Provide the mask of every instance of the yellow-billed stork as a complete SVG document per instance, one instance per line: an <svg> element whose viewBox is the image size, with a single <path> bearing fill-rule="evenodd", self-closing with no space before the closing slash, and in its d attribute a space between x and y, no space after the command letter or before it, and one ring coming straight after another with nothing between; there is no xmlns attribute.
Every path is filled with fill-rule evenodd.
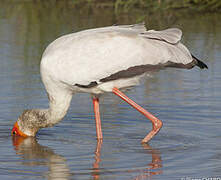
<svg viewBox="0 0 221 180"><path fill-rule="evenodd" d="M152 123L153 128L141 142L147 143L155 134L157 134L162 126L162 121L157 118L130 99L123 93L119 90L137 85L141 77L149 73L153 70L163 69L169 67L173 67L190 69L197 65L202 69L208 66L192 55L186 47L180 42L182 34L181 30L177 28L166 29L161 31L149 30L147 31L143 23L142 24L128 25L112 26L86 30L62 36L50 44L46 49L43 54L40 66L41 77L48 94L49 104L49 109L35 109L25 110L19 117L12 130L12 135L29 136L35 136L38 130L41 128L52 126L62 120L68 110L73 94L79 92L86 92L92 94L96 124L97 140L103 140L99 108L99 95L108 92L112 92L124 100L148 118Z"/></svg>

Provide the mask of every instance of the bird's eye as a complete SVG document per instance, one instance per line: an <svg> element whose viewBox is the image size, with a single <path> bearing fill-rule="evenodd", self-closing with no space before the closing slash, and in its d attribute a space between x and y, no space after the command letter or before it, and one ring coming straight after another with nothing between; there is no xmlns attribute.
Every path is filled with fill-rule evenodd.
<svg viewBox="0 0 221 180"><path fill-rule="evenodd" d="M16 135L17 134L16 131L13 131L13 135Z"/></svg>

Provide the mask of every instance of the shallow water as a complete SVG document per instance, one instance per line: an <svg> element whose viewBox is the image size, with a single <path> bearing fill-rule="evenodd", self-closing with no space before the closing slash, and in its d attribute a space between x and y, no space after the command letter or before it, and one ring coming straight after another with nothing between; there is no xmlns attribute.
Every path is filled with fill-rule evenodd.
<svg viewBox="0 0 221 180"><path fill-rule="evenodd" d="M140 141L151 128L151 123L136 111L117 97L111 94L101 97L101 113L104 138L103 144L96 141L95 126L90 95L84 94L78 94L74 96L68 113L62 122L52 128L42 129L35 138L24 139L11 137L10 132L13 124L23 109L38 107L46 108L48 104L47 96L39 76L39 64L41 55L47 44L62 34L73 32L91 27L96 27L118 23L135 23L138 18L131 13L117 14L107 10L72 8L66 5L60 5L44 4L25 1L24 3L9 4L4 2L0 17L0 77L1 81L0 94L0 175L1 179L115 179L168 179L221 177L221 130L221 117L220 113L221 99L221 74L220 70L221 64L221 28L220 15L190 15L176 16L167 20L161 18L156 21L157 17L153 16L154 22L150 22L151 16L144 17L148 28L162 29L171 26L180 27L184 33L184 42L195 55L206 62L210 69L201 71L197 68L191 70L169 69L155 73L139 86L127 92L127 95L161 119L164 125L159 134L147 145L141 145Z"/></svg>

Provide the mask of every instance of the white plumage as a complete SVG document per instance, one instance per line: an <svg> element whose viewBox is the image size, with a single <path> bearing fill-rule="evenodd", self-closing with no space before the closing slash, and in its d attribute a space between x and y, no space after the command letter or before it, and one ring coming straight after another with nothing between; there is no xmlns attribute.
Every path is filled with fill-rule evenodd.
<svg viewBox="0 0 221 180"><path fill-rule="evenodd" d="M144 24L131 25L113 26L87 30L63 36L57 39L48 46L43 54L40 67L42 79L48 94L49 100L49 109L37 109L25 110L15 124L12 133L24 136L34 136L40 128L52 126L62 120L68 109L74 92L87 92L93 94L93 99L96 123L97 137L100 141L103 138L101 128L101 123L99 113L99 104L98 95L105 92L113 92L131 105L148 118L153 123L153 130L144 138L142 142L147 142L159 131L162 126L162 122L154 116L135 103L118 89L124 88L138 84L140 78L154 69L161 69L167 67L192 68L196 65L202 68L208 68L205 64L193 56L185 46L180 42L182 34L181 30L174 28L158 31L152 30L146 31Z"/></svg>
<svg viewBox="0 0 221 180"><path fill-rule="evenodd" d="M134 66L145 65L153 65L164 64L170 61L170 62L187 64L192 61L191 55L187 48L180 43L182 33L181 30L174 28L161 31L153 31L155 30L145 31L144 24L137 24L139 25L119 26L110 26L110 27L87 30L63 36L51 43L44 52L41 63L41 71L44 83L48 83L44 80L45 76L51 76L55 82L56 81L62 82L70 86L74 86L76 84L87 85L94 81L101 84L99 80L118 72ZM96 88L98 94L102 91L111 91L112 88L105 89L103 84L101 90L98 85ZM95 89L89 89L94 93L96 93Z"/></svg>

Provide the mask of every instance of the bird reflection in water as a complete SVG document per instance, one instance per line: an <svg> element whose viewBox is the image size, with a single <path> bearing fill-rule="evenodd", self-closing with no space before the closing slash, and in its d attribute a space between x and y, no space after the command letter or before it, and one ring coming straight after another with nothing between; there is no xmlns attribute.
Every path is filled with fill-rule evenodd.
<svg viewBox="0 0 221 180"><path fill-rule="evenodd" d="M160 151L152 148L150 145L146 144L142 144L143 147L146 151L147 149L148 154L151 154L152 156L152 162L148 164L147 168L141 171L139 175L135 178L133 179L136 180L141 180L148 179L154 175L158 175L163 173L162 168L161 170L162 166L162 160L160 155Z"/></svg>
<svg viewBox="0 0 221 180"><path fill-rule="evenodd" d="M101 149L103 141L101 140L97 140L97 143L95 151L95 162L93 164L93 171L92 175L94 180L99 180L100 169L99 168L99 164L101 161Z"/></svg>
<svg viewBox="0 0 221 180"><path fill-rule="evenodd" d="M163 173L162 169L162 160L160 155L160 151L152 148L150 145L146 144L142 144L143 147L147 152L148 155L149 153L152 157L152 162L150 162L144 170L130 170L126 172L133 173L137 173L138 171L139 175L133 179L136 180L143 180L148 178L148 179L154 175L158 175ZM102 140L98 140L95 152L95 161L93 164L93 171L92 175L94 180L99 180L100 178L100 171L99 164L101 161L101 154Z"/></svg>
<svg viewBox="0 0 221 180"><path fill-rule="evenodd" d="M36 138L32 137L25 138L17 136L13 136L12 139L13 145L16 151L16 154L20 155L25 161L22 162L23 165L28 166L38 166L43 165L48 166L49 171L43 175L44 177L45 175L47 179L67 179L71 176L70 171L66 163L66 159L63 157L57 154L51 149L45 146L40 145L37 141Z"/></svg>
<svg viewBox="0 0 221 180"><path fill-rule="evenodd" d="M75 174L70 172L70 170L66 163L66 159L60 155L56 154L53 150L45 146L40 145L37 141L36 138L32 137L25 138L17 136L13 136L12 139L13 145L16 151L16 154L20 155L25 161L22 162L23 165L28 166L48 166L49 171L43 175L48 179L69 179ZM161 159L159 150L156 150L147 144L143 144L143 148L152 156L152 161L148 164L146 169L140 170L130 170L126 173L138 173L139 175L133 179L142 180L150 177L154 175L163 174L161 169L162 165L162 161ZM101 141L97 141L97 143L95 151L94 162L92 166L92 171L91 175L94 180L99 180L102 173L100 169L101 155L102 139Z"/></svg>

